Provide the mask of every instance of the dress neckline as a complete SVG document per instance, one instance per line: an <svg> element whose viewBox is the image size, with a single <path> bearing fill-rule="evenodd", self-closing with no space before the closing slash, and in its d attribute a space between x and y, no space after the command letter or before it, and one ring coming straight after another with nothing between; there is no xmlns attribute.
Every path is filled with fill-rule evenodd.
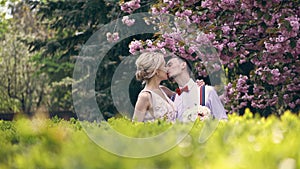
<svg viewBox="0 0 300 169"><path fill-rule="evenodd" d="M150 92L155 94L161 98L163 100L169 104L171 104L170 101L170 100L164 91L159 87L160 92L161 91L165 98L162 98L160 95L153 91L148 89L144 89L144 91L150 91Z"/></svg>

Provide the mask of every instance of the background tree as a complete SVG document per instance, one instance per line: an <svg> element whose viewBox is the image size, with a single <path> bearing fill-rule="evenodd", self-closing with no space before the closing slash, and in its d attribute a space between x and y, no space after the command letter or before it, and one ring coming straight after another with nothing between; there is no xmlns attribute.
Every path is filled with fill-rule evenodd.
<svg viewBox="0 0 300 169"><path fill-rule="evenodd" d="M1 113L22 112L30 114L43 104L46 104L46 96L50 90L47 86L48 79L46 75L36 73L40 66L31 59L39 55L39 52L29 53L28 48L22 41L24 39L33 39L36 37L44 37L45 35L44 29L41 25L37 23L32 12L29 7L21 2L10 2L8 14L12 17L6 20L2 14L1 23L2 30L0 45L1 45L0 52L1 65L0 66L0 77L1 81L0 88L1 93L0 98L1 101L0 108Z"/></svg>

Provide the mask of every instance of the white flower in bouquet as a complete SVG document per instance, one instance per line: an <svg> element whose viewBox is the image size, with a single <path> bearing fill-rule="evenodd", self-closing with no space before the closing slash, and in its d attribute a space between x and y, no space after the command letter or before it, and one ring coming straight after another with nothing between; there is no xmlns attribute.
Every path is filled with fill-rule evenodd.
<svg viewBox="0 0 300 169"><path fill-rule="evenodd" d="M209 108L205 106L196 106L194 107L189 109L184 112L182 116L182 122L193 122L198 118L202 121L207 119L211 119L211 112Z"/></svg>
<svg viewBox="0 0 300 169"><path fill-rule="evenodd" d="M208 107L204 106L200 106L202 105L198 106L198 117L199 117L201 121L208 119L211 119L212 118L210 109Z"/></svg>

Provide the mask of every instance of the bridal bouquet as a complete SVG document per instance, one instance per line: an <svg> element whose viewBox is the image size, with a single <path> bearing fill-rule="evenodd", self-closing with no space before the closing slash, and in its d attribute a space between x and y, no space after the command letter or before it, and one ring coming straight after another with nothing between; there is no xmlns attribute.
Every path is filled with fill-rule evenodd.
<svg viewBox="0 0 300 169"><path fill-rule="evenodd" d="M201 106L196 106L192 108L185 111L182 116L182 121L185 122L193 122L198 118L202 121L207 119L211 119L212 118L210 109L208 107L204 106L199 105Z"/></svg>

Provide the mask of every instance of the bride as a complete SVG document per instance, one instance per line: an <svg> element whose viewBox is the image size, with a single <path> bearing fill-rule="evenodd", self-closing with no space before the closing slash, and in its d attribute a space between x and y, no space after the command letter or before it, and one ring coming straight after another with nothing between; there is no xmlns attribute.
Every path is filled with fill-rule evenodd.
<svg viewBox="0 0 300 169"><path fill-rule="evenodd" d="M173 102L166 93L171 92L165 87L160 85L161 81L168 79L167 73L165 65L166 65L163 54L156 52L145 52L139 56L135 63L137 68L136 75L136 79L143 82L143 84L146 84L143 90L139 93L134 112L132 120L137 121L143 122L148 121L153 121L156 119L164 119L168 121L175 121L176 117L176 110L175 106Z"/></svg>

